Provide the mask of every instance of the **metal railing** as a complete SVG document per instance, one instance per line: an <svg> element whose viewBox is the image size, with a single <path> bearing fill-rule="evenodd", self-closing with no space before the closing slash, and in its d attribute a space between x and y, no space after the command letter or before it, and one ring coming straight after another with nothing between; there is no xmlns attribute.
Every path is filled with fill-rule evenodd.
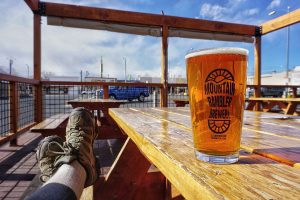
<svg viewBox="0 0 300 200"><path fill-rule="evenodd" d="M120 106L123 107L160 107L160 99L161 89L160 84L129 83L98 83L87 82L83 83L79 82L42 82L43 106L43 119L59 113L67 113L71 112L72 107L66 103L67 101L77 99L90 99L105 98L104 95L105 86L107 86L108 94L108 98L112 98L120 100L126 100L128 101ZM173 99L187 98L187 84L171 84L169 88L168 101L168 107L175 107Z"/></svg>
<svg viewBox="0 0 300 200"><path fill-rule="evenodd" d="M35 122L35 115L36 111L35 100L36 102L35 88L39 82L35 80L28 79L19 77L1 74L0 83L0 98L1 106L0 125L0 142L10 140L11 144L15 144L16 140L17 134L27 131Z"/></svg>

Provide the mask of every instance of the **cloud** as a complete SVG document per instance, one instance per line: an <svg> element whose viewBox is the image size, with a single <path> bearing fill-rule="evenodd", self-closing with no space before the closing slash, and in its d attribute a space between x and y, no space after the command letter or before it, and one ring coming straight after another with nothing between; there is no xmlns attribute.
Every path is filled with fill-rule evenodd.
<svg viewBox="0 0 300 200"><path fill-rule="evenodd" d="M46 18L42 18L42 71L53 72L57 75L62 75L79 76L80 71L89 71L90 75L99 75L100 71L100 56L103 56L104 66L104 74L113 77L124 78L124 62L123 57L127 58L127 73L135 76L147 73L160 75L161 45L160 38L149 37L93 30L68 28L47 25ZM0 22L1 31L0 32L0 63L1 69L8 71L8 67L9 59L14 59L13 70L22 76L27 76L27 65L30 65L30 72L32 75L33 67L33 18L32 13L23 1L16 3L8 0L4 0L0 7L2 15ZM69 0L62 3L73 3L74 1ZM55 2L62 2L57 0Z"/></svg>
<svg viewBox="0 0 300 200"><path fill-rule="evenodd" d="M213 4L205 3L201 5L200 9L199 16L196 16L196 18L202 18L210 20L214 20L234 23L251 24L257 25L258 24L262 23L264 20L258 16L260 13L260 9L257 7L250 7L249 3L245 0L229 0L224 4Z"/></svg>
<svg viewBox="0 0 300 200"><path fill-rule="evenodd" d="M206 3L205 3L201 6L200 11L200 16L202 16L204 18L209 18L214 20L219 19L223 16L224 12L226 12L226 8L216 4L214 5Z"/></svg>
<svg viewBox="0 0 300 200"><path fill-rule="evenodd" d="M276 8L280 6L281 2L281 0L273 0L268 6L267 8L268 10Z"/></svg>
<svg viewBox="0 0 300 200"><path fill-rule="evenodd" d="M259 9L257 8L254 8L250 9L243 11L243 15L246 16L250 16L255 15L259 13Z"/></svg>

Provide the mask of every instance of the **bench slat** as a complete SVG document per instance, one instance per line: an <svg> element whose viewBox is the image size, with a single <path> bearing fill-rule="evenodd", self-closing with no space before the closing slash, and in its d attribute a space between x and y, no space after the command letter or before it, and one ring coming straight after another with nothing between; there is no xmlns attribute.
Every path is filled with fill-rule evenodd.
<svg viewBox="0 0 300 200"><path fill-rule="evenodd" d="M63 129L62 125L64 125L64 124L68 118L69 114L56 114L58 115L54 115L49 118L46 119L36 125L30 129L33 132L37 132L42 134L45 136L47 136L52 133L55 134L60 134L61 130L62 129Z"/></svg>
<svg viewBox="0 0 300 200"><path fill-rule="evenodd" d="M39 130L46 128L48 125L52 123L55 119L51 118L48 118L46 119L34 126L30 129L32 132L39 132Z"/></svg>

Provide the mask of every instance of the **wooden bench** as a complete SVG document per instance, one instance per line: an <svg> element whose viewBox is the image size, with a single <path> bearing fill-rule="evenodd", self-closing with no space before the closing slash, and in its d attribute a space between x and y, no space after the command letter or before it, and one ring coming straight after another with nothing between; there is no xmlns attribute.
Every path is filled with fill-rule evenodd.
<svg viewBox="0 0 300 200"><path fill-rule="evenodd" d="M67 119L68 121L69 114L56 114L58 115L54 115L44 120L36 125L30 129L32 133L33 132L40 133L45 137L52 135L57 135L61 137L64 137L65 135L65 130L67 123Z"/></svg>
<svg viewBox="0 0 300 200"><path fill-rule="evenodd" d="M253 110L256 104L257 106L257 104L261 105L262 109L264 112L268 112L276 106L277 106L282 110L284 111L284 114L290 114L288 115L299 114L296 112L297 106L300 102L300 98L277 98L257 97L249 97L251 98L246 98L245 101L248 102L245 109L248 110Z"/></svg>
<svg viewBox="0 0 300 200"><path fill-rule="evenodd" d="M185 107L186 104L189 104L189 100L187 99L173 99L174 103L175 103L176 107Z"/></svg>

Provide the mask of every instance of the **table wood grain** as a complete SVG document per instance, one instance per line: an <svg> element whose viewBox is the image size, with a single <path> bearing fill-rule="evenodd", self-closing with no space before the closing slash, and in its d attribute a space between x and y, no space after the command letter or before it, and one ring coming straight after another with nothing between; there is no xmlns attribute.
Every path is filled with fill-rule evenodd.
<svg viewBox="0 0 300 200"><path fill-rule="evenodd" d="M240 151L240 158L237 164L224 165L220 165L205 163L196 159L194 153L190 117L188 108L129 108L110 109L110 115L136 145L143 155L158 168L186 199L299 199L300 195L300 169L288 165L296 165L299 160L299 137L296 133L299 123L299 119L282 119L279 114L245 112L242 144L243 150ZM261 155L258 150L284 158L289 162L278 163L272 156ZM272 129L267 124L271 123L271 127L276 127L276 131L272 133ZM290 124L280 123L280 120L290 121Z"/></svg>

